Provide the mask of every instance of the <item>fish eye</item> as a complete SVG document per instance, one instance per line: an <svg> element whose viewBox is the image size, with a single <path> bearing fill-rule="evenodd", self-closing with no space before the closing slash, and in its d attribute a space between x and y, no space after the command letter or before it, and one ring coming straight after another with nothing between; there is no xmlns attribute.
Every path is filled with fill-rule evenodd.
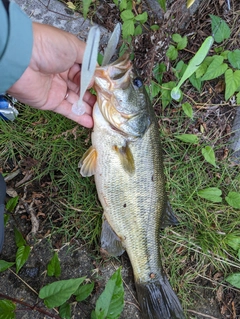
<svg viewBox="0 0 240 319"><path fill-rule="evenodd" d="M134 87L135 85L138 89L139 88L143 86L143 81L138 77L136 77L133 81Z"/></svg>

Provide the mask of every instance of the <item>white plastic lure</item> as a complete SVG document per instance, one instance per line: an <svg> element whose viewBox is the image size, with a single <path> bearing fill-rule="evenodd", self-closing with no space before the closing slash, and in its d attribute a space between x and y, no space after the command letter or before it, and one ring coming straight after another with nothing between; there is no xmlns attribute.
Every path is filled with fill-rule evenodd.
<svg viewBox="0 0 240 319"><path fill-rule="evenodd" d="M88 35L86 47L83 58L81 73L80 86L80 97L78 101L73 104L72 109L73 113L80 115L84 114L86 112L86 108L83 102L83 97L93 77L97 63L97 59L99 43L100 39L100 30L98 26L93 26L90 30Z"/></svg>
<svg viewBox="0 0 240 319"><path fill-rule="evenodd" d="M103 66L107 65L110 61L116 50L119 40L121 33L121 24L119 23L117 23L111 36L109 40L106 48L104 54L103 58L102 65Z"/></svg>
<svg viewBox="0 0 240 319"><path fill-rule="evenodd" d="M83 101L83 97L94 75L95 70L97 63L97 59L100 37L100 30L98 26L93 26L90 30L87 40L86 48L84 53L81 73L80 88L80 97L78 101L73 104L72 110L75 114L80 115L84 114L86 110ZM119 22L115 27L113 32L109 40L106 50L105 49L102 65L106 65L110 60L114 54L120 37L121 31L121 25Z"/></svg>

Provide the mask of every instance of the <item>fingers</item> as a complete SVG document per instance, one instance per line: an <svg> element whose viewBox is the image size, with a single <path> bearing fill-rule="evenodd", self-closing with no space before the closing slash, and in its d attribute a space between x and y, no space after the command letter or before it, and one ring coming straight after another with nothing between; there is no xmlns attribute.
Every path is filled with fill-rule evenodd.
<svg viewBox="0 0 240 319"><path fill-rule="evenodd" d="M93 96L90 92L86 92L84 96L83 103L83 107L84 105L85 112L83 115L79 116L72 112L72 105L79 99L79 95L77 94L73 91L68 89L67 93L61 103L51 110L62 115L78 123L79 124L89 128L93 127L92 110L96 100L95 96Z"/></svg>
<svg viewBox="0 0 240 319"><path fill-rule="evenodd" d="M88 104L84 102L84 104L86 111L83 115L79 116L72 112L72 94L70 93L66 100L63 101L54 111L78 123L79 124L84 126L88 128L92 128L93 126L93 120L91 115L92 113L92 107Z"/></svg>
<svg viewBox="0 0 240 319"><path fill-rule="evenodd" d="M89 109L92 109L96 101L96 97L88 91L87 90L83 98L83 102L91 108ZM70 103L73 104L79 99L79 95L72 90L68 88L68 89L64 98L66 100Z"/></svg>
<svg viewBox="0 0 240 319"><path fill-rule="evenodd" d="M80 85L81 79L80 81L81 73L81 67L80 65L75 63L69 70L68 74L67 75L68 87L74 91L74 92L79 93L80 89ZM94 79L93 77L88 87L88 89L92 87L94 83Z"/></svg>

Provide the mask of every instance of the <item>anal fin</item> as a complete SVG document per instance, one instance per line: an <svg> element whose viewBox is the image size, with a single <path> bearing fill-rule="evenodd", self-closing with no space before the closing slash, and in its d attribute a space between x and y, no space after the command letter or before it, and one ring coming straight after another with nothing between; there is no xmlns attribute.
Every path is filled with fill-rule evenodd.
<svg viewBox="0 0 240 319"><path fill-rule="evenodd" d="M109 254L109 255L114 256L119 256L123 254L125 250L122 245L122 244L121 240L113 230L110 225L106 219L104 219L103 222L102 226L101 239L101 248Z"/></svg>

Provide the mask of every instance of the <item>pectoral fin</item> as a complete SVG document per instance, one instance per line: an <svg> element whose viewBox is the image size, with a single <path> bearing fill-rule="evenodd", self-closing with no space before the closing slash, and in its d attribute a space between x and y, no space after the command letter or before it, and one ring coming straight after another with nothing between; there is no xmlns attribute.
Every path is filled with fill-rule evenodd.
<svg viewBox="0 0 240 319"><path fill-rule="evenodd" d="M78 165L79 168L81 168L80 170L80 174L84 177L88 177L94 175L96 170L97 156L97 152L96 150L92 145L84 154Z"/></svg>
<svg viewBox="0 0 240 319"><path fill-rule="evenodd" d="M116 145L114 145L114 149L117 153L120 159L122 165L125 171L130 174L133 174L135 170L135 165L133 156L130 148L127 142L126 145L126 146L119 147Z"/></svg>
<svg viewBox="0 0 240 319"><path fill-rule="evenodd" d="M178 221L174 214L174 213L170 204L168 200L167 202L165 212L163 214L161 218L161 228L164 228L171 225L177 225L178 223Z"/></svg>
<svg viewBox="0 0 240 319"><path fill-rule="evenodd" d="M106 251L109 255L114 256L119 256L123 254L125 250L122 245L121 240L113 230L107 220L103 220L101 236L101 248Z"/></svg>

